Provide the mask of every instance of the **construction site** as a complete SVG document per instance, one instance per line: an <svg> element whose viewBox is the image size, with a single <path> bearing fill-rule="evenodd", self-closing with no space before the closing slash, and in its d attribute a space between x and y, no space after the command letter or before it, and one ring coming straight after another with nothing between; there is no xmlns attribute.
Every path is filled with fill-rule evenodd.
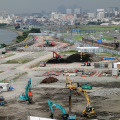
<svg viewBox="0 0 120 120"><path fill-rule="evenodd" d="M1 93L0 98L0 120L63 120L119 120L120 118L120 106L119 108L120 100L120 58L118 57L107 56L102 53L84 52L80 52L78 47L74 44L69 43L61 41L60 40L50 36L36 35L34 38L34 44L32 40L32 45L17 46L16 51L6 50L4 54L0 53L0 89ZM92 49L99 49L97 48L90 48ZM85 49L90 49L86 47L85 47Z"/></svg>

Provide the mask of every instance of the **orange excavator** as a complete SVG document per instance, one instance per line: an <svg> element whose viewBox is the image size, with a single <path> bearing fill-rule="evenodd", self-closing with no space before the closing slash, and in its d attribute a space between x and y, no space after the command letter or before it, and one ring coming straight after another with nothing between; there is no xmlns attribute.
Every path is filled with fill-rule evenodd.
<svg viewBox="0 0 120 120"><path fill-rule="evenodd" d="M61 56L59 55L54 51L52 51L53 53L53 58L60 59L61 59Z"/></svg>
<svg viewBox="0 0 120 120"><path fill-rule="evenodd" d="M53 46L55 46L55 42L54 41L50 42L51 41L46 40L46 45Z"/></svg>

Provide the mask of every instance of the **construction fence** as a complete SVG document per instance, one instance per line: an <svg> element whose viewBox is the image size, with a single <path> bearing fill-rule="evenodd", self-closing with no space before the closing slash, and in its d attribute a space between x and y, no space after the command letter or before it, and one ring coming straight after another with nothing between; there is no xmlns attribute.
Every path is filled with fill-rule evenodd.
<svg viewBox="0 0 120 120"><path fill-rule="evenodd" d="M113 54L120 55L120 51L115 50L103 47L101 47L94 45L88 44L81 41L70 40L67 38L65 38L66 41L74 43L80 47L80 46L87 47L99 47L99 49L82 49L81 52L87 52L100 53L108 53Z"/></svg>

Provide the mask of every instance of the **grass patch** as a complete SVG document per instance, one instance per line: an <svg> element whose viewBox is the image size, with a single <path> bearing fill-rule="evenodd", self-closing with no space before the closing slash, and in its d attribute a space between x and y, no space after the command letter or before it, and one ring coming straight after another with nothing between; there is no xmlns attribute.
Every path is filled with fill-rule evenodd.
<svg viewBox="0 0 120 120"><path fill-rule="evenodd" d="M0 82L1 83L8 83L9 81L5 79L1 81Z"/></svg>
<svg viewBox="0 0 120 120"><path fill-rule="evenodd" d="M3 73L5 71L0 71L0 73Z"/></svg>
<svg viewBox="0 0 120 120"><path fill-rule="evenodd" d="M6 62L2 64L23 64L27 63L31 61L31 59L26 59L24 60L9 60Z"/></svg>
<svg viewBox="0 0 120 120"><path fill-rule="evenodd" d="M29 73L25 72L23 73L19 74L15 74L19 76L16 76L16 77L12 79L14 81L27 74ZM5 79L1 81L0 82L1 83L9 83L10 81Z"/></svg>
<svg viewBox="0 0 120 120"><path fill-rule="evenodd" d="M82 35L77 35L79 36L74 36L73 39L76 40L82 40L83 35L82 37Z"/></svg>
<svg viewBox="0 0 120 120"><path fill-rule="evenodd" d="M107 53L106 53L97 54L100 56L107 57L120 57L120 55L113 54Z"/></svg>
<svg viewBox="0 0 120 120"><path fill-rule="evenodd" d="M64 33L64 36L71 36L71 33Z"/></svg>
<svg viewBox="0 0 120 120"><path fill-rule="evenodd" d="M83 25L79 28L82 30L94 30L98 32L99 31L104 31L115 30L115 28L118 28L119 30L120 26L116 26L112 25L107 26L93 25Z"/></svg>
<svg viewBox="0 0 120 120"><path fill-rule="evenodd" d="M70 43L72 45L75 43L68 42L70 41L62 40L62 42L66 43Z"/></svg>
<svg viewBox="0 0 120 120"><path fill-rule="evenodd" d="M70 50L66 51L60 52L60 54L72 54L77 52L79 51L73 50Z"/></svg>
<svg viewBox="0 0 120 120"><path fill-rule="evenodd" d="M105 38L107 40L114 40L114 37L107 36L103 36L103 38Z"/></svg>
<svg viewBox="0 0 120 120"><path fill-rule="evenodd" d="M14 81L27 74L29 73L25 72L20 74L14 78L13 77L13 81Z"/></svg>
<svg viewBox="0 0 120 120"><path fill-rule="evenodd" d="M4 58L10 57L16 54L8 54L4 56L6 57Z"/></svg>

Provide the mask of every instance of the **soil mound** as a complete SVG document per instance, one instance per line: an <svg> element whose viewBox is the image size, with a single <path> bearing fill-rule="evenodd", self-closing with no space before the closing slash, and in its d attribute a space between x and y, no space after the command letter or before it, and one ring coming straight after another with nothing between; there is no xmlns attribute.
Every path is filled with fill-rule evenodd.
<svg viewBox="0 0 120 120"><path fill-rule="evenodd" d="M101 60L101 58L97 57L96 54L92 53L83 53L83 55L80 55L80 53L77 53L73 54L69 56L66 58L62 58L58 59L54 58L55 59L51 59L46 63L67 63L80 62L96 62Z"/></svg>
<svg viewBox="0 0 120 120"><path fill-rule="evenodd" d="M43 79L41 83L40 81L40 84L45 83L47 84L57 82L58 80L59 79L52 77L48 77L50 78L45 78L44 81Z"/></svg>

